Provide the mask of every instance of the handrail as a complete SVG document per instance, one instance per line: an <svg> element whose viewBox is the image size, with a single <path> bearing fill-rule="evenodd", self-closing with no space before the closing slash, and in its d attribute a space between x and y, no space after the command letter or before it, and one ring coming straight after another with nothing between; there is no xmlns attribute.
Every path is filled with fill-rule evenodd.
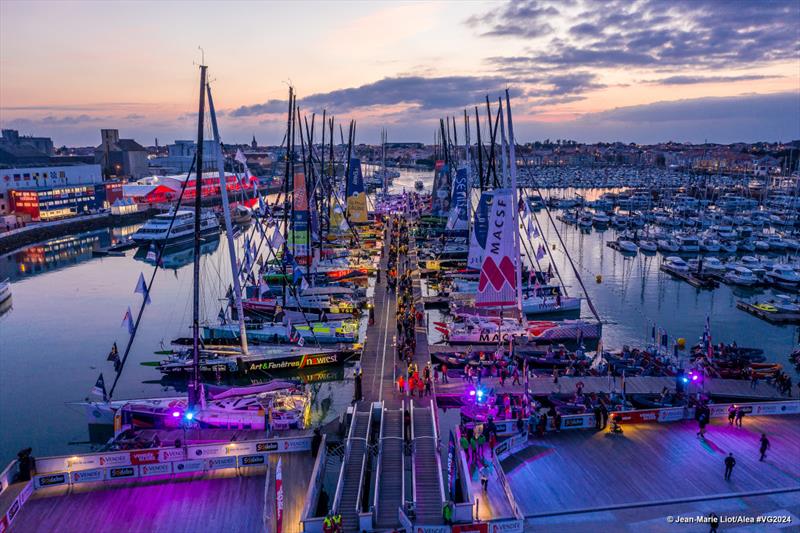
<svg viewBox="0 0 800 533"><path fill-rule="evenodd" d="M357 495L355 512L356 510L356 515L360 514L362 494L364 485L364 477L366 464L366 460L369 454L368 443L368 437L369 437L372 420L373 410L370 406L367 423L365 438L365 444L359 478L359 489Z"/></svg>
<svg viewBox="0 0 800 533"><path fill-rule="evenodd" d="M411 461L412 483L412 501L417 502L416 472L415 463L416 448L414 430L414 403L413 399L409 399L410 407L410 416L411 422L410 426L411 448Z"/></svg>
<svg viewBox="0 0 800 533"><path fill-rule="evenodd" d="M464 490L465 499L474 507L475 502L475 498L472 492L472 487L468 477L470 474L465 454L461 453L460 440L462 436L458 425L456 425L454 438L455 440L455 449L456 451L454 461L457 463L453 466L461 471L462 475L458 477Z"/></svg>
<svg viewBox="0 0 800 533"><path fill-rule="evenodd" d="M524 519L524 515L517 504L507 479L498 458L496 454L492 450L491 455L493 466L498 475L498 479L506 495L506 497L511 507L516 519Z"/></svg>
<svg viewBox="0 0 800 533"><path fill-rule="evenodd" d="M11 485L12 477L13 477L12 472L16 466L18 461L14 458L8 465L0 474L0 493L2 493L7 487Z"/></svg>
<svg viewBox="0 0 800 533"><path fill-rule="evenodd" d="M307 490L304 505L301 516L303 520L310 518L309 513L311 512L312 500L315 504L318 503L319 497L318 489L316 486L318 478L323 474L322 469L327 460L327 450L326 446L327 434L323 434L319 449L312 472L311 481ZM314 491L316 487L317 493L316 498L314 496Z"/></svg>
<svg viewBox="0 0 800 533"><path fill-rule="evenodd" d="M446 502L444 486L442 476L441 456L440 449L440 444L438 432L438 426L435 414L435 408L433 399L430 400L431 418L435 439L435 452L437 468L437 475L440 491L440 504Z"/></svg>
<svg viewBox="0 0 800 533"><path fill-rule="evenodd" d="M379 447L376 470L375 481L375 490L373 498L373 515L377 521L379 505L379 495L381 472L381 465L383 453L384 428L386 416L386 410L384 406L384 402L381 402L381 420L378 443Z"/></svg>
<svg viewBox="0 0 800 533"><path fill-rule="evenodd" d="M345 467L349 458L351 446L351 440L357 420L357 408L354 408L350 426L348 431L347 442L345 446L345 451L342 457L342 462L340 466L340 471L337 483L332 509L338 513L343 483Z"/></svg>
<svg viewBox="0 0 800 533"><path fill-rule="evenodd" d="M403 444L401 448L401 501L400 510L404 509L405 505L405 445L403 439ZM401 400L401 435L404 431L404 423L403 418L405 410L405 400ZM404 433L401 438L404 439Z"/></svg>

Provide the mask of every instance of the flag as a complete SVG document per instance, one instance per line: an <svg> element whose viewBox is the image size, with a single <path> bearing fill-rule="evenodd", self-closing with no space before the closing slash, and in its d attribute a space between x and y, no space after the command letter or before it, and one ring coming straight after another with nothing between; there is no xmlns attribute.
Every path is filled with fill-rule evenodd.
<svg viewBox="0 0 800 533"><path fill-rule="evenodd" d="M309 285L305 278L306 277L301 277L301 283L300 288L301 286L301 291L304 291L308 289L309 287Z"/></svg>
<svg viewBox="0 0 800 533"><path fill-rule="evenodd" d="M302 273L298 265L295 263L293 266L293 273L292 271L293 279L293 284L296 285L301 278L302 280Z"/></svg>
<svg viewBox="0 0 800 533"><path fill-rule="evenodd" d="M236 155L235 156L235 160L243 165L247 165L247 160L241 149L237 149Z"/></svg>
<svg viewBox="0 0 800 533"><path fill-rule="evenodd" d="M130 307L129 306L123 318L121 326L126 325L126 323L128 328L129 334L133 335L135 329L133 321Z"/></svg>
<svg viewBox="0 0 800 533"><path fill-rule="evenodd" d="M275 507L276 511L276 533L282 533L282 527L284 512L284 490L282 480L282 458L279 457L276 469L275 479L276 503Z"/></svg>
<svg viewBox="0 0 800 533"><path fill-rule="evenodd" d="M101 372L91 392L95 395L102 397L103 401L107 401L107 394L105 386L104 379Z"/></svg>
<svg viewBox="0 0 800 533"><path fill-rule="evenodd" d="M156 247L154 243L151 243L149 247L148 251L146 255L146 260L155 262L157 260L157 256Z"/></svg>
<svg viewBox="0 0 800 533"><path fill-rule="evenodd" d="M107 361L114 362L119 360L119 357L118 350L116 342L114 342L111 350L107 358Z"/></svg>
<svg viewBox="0 0 800 533"><path fill-rule="evenodd" d="M651 335L652 343L655 344L656 340L656 327L654 322L652 325L651 331Z"/></svg>
<svg viewBox="0 0 800 533"><path fill-rule="evenodd" d="M270 240L270 244L274 250L275 249L279 248L284 244L285 240L278 227L276 227Z"/></svg>
<svg viewBox="0 0 800 533"><path fill-rule="evenodd" d="M264 296L270 292L270 288L266 282L262 280L260 284L259 285L259 298L263 298Z"/></svg>
<svg viewBox="0 0 800 533"><path fill-rule="evenodd" d="M713 357L713 347L710 328L710 318L711 317L707 316L706 320L704 336L706 337L706 345L707 357L710 361Z"/></svg>
<svg viewBox="0 0 800 533"><path fill-rule="evenodd" d="M143 296L146 304L150 304L151 300L149 296L149 292L143 275L141 272L135 289L135 293L141 293Z"/></svg>
<svg viewBox="0 0 800 533"><path fill-rule="evenodd" d="M529 236L531 236L536 237L535 233L536 231L536 227L531 217L528 219L527 232Z"/></svg>
<svg viewBox="0 0 800 533"><path fill-rule="evenodd" d="M544 246L540 244L536 254L536 258L537 260L541 260L545 257L546 253Z"/></svg>
<svg viewBox="0 0 800 533"><path fill-rule="evenodd" d="M225 309L221 307L219 313L218 312L218 317L219 319L222 324L226 324L226 318Z"/></svg>
<svg viewBox="0 0 800 533"><path fill-rule="evenodd" d="M303 337L298 333L297 338L297 344L298 346L303 347L305 342Z"/></svg>

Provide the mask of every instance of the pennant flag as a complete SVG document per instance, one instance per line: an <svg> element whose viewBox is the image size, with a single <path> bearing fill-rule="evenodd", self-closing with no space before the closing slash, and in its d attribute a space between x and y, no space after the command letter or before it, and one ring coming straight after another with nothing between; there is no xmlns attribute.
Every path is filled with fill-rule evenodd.
<svg viewBox="0 0 800 533"><path fill-rule="evenodd" d="M541 260L545 257L546 253L544 246L540 244L538 249L536 255L537 260Z"/></svg>
<svg viewBox="0 0 800 533"><path fill-rule="evenodd" d="M135 330L130 307L129 306L123 318L121 326L126 325L127 323L128 332L132 335Z"/></svg>
<svg viewBox="0 0 800 533"><path fill-rule="evenodd" d="M247 165L247 160L241 149L237 149L236 155L235 156L235 160L243 165Z"/></svg>
<svg viewBox="0 0 800 533"><path fill-rule="evenodd" d="M537 237L533 234L536 232L536 227L532 219L533 218L528 218L527 232L529 236Z"/></svg>
<svg viewBox="0 0 800 533"><path fill-rule="evenodd" d="M282 530L284 514L284 490L282 480L282 458L279 457L276 469L275 480L275 493L276 503L275 507L276 511L276 533L283 533Z"/></svg>
<svg viewBox="0 0 800 533"><path fill-rule="evenodd" d="M103 401L107 401L107 394L105 386L104 379L101 372L91 392L95 395L102 397Z"/></svg>
<svg viewBox="0 0 800 533"><path fill-rule="evenodd" d="M293 279L293 284L296 285L301 278L302 280L302 273L298 264L297 266L296 263L293 266L293 273L292 271Z"/></svg>
<svg viewBox="0 0 800 533"><path fill-rule="evenodd" d="M301 291L304 291L308 289L309 287L309 285L305 278L306 277L301 277Z"/></svg>
<svg viewBox="0 0 800 533"><path fill-rule="evenodd" d="M270 288L266 282L266 281L262 280L259 285L259 297L262 298L267 294L270 292Z"/></svg>
<svg viewBox="0 0 800 533"><path fill-rule="evenodd" d="M218 312L218 317L222 324L226 324L226 318L225 309L221 307L219 313Z"/></svg>
<svg viewBox="0 0 800 533"><path fill-rule="evenodd" d="M150 304L151 300L149 296L149 292L143 275L141 272L135 289L135 293L139 293L143 295L146 304Z"/></svg>
<svg viewBox="0 0 800 533"><path fill-rule="evenodd" d="M270 240L270 244L273 249L278 249L284 244L285 240L278 227L276 227Z"/></svg>
<svg viewBox="0 0 800 533"><path fill-rule="evenodd" d="M119 356L118 351L117 344L118 343L114 342L111 350L107 358L107 361L113 362L119 360Z"/></svg>

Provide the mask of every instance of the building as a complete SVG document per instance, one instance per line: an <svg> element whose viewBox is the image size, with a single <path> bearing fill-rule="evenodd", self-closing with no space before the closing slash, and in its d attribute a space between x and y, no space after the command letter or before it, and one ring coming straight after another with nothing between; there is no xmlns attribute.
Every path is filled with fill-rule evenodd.
<svg viewBox="0 0 800 533"><path fill-rule="evenodd" d="M0 145L13 146L28 146L48 156L54 155L55 151L52 139L48 137L20 136L18 130L9 129L5 129L0 132L2 136L0 138Z"/></svg>
<svg viewBox="0 0 800 533"><path fill-rule="evenodd" d="M129 177L137 179L149 175L147 150L132 139L120 139L118 129L101 129L101 145L95 148L95 162L101 165L105 176L109 179L115 177Z"/></svg>
<svg viewBox="0 0 800 533"><path fill-rule="evenodd" d="M65 185L49 187L30 187L11 190L9 194L10 206L16 215L35 221L47 221L74 216L87 213L91 210L98 208L95 185L88 184L86 185Z"/></svg>
<svg viewBox="0 0 800 533"><path fill-rule="evenodd" d="M155 167L160 167L169 173L177 173L188 172L191 167L196 157L196 142L191 140L176 140L173 144L167 145L167 156L152 158L151 165ZM212 140L205 140L203 144L203 171L211 171L216 169L216 143Z"/></svg>
<svg viewBox="0 0 800 533"><path fill-rule="evenodd" d="M183 194L182 200L187 201L195 198L195 192L196 178L194 172L192 175L182 174L167 176L154 176L143 179L135 183L123 185L123 198L131 199L140 204L153 204L174 202L180 197L182 188L186 182L186 189ZM217 172L204 172L202 179L202 198L213 197L220 195L219 177ZM229 193L235 192L243 189L250 189L254 183L258 183L257 178L251 177L249 182L242 184L235 174L226 174L226 187Z"/></svg>
<svg viewBox="0 0 800 533"><path fill-rule="evenodd" d="M103 181L100 166L95 164L89 165L49 166L20 167L0 169L0 215L8 214L13 210L9 203L10 191L43 187L50 187L99 184Z"/></svg>

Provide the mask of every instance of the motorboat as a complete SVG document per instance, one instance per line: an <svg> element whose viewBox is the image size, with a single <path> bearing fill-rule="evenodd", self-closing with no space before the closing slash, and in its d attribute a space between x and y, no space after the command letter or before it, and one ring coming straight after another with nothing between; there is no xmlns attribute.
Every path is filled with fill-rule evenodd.
<svg viewBox="0 0 800 533"><path fill-rule="evenodd" d="M786 264L774 264L772 268L766 271L765 276L767 280L776 285L788 287L796 287L800 286L800 275L795 268Z"/></svg>
<svg viewBox="0 0 800 533"><path fill-rule="evenodd" d="M551 313L560 313L565 312L580 311L581 305L581 298L561 295L560 287L548 285L528 290L523 290L522 305L523 312L527 315L539 315Z"/></svg>
<svg viewBox="0 0 800 533"><path fill-rule="evenodd" d="M755 241L751 239L746 239L738 243L738 251L753 253L756 251Z"/></svg>
<svg viewBox="0 0 800 533"><path fill-rule="evenodd" d="M756 250L762 252L768 252L770 249L770 244L766 237L767 236L761 236L756 238L753 242Z"/></svg>
<svg viewBox="0 0 800 533"><path fill-rule="evenodd" d="M194 238L195 228L195 211L183 209L176 211L159 214L147 221L130 238L139 245L160 244L176 244L190 241ZM210 211L202 210L200 216L200 227L199 232L202 237L219 234L220 226L217 217Z"/></svg>
<svg viewBox="0 0 800 533"><path fill-rule="evenodd" d="M738 246L736 242L728 240L729 241L720 241L720 251L727 254L735 254L738 250Z"/></svg>
<svg viewBox="0 0 800 533"><path fill-rule="evenodd" d="M690 269L701 274L706 274L723 273L727 270L725 264L715 257L707 257L699 259L695 258L689 260L688 263Z"/></svg>
<svg viewBox="0 0 800 533"><path fill-rule="evenodd" d="M751 286L757 284L759 280L755 274L751 270L746 267L738 266L732 270L727 272L724 276L725 281L732 284L744 286Z"/></svg>
<svg viewBox="0 0 800 533"><path fill-rule="evenodd" d="M665 258L662 268L668 271L681 273L685 273L689 271L689 267L688 263L681 258L677 256L669 256Z"/></svg>
<svg viewBox="0 0 800 533"><path fill-rule="evenodd" d="M637 245L633 241L629 240L622 239L618 239L616 242L619 251L625 253L636 254L638 250Z"/></svg>
<svg viewBox="0 0 800 533"><path fill-rule="evenodd" d="M610 221L610 217L604 213L600 212L593 214L592 219L593 225L600 227L605 227L609 225Z"/></svg>
<svg viewBox="0 0 800 533"><path fill-rule="evenodd" d="M642 252L653 253L657 251L658 245L654 242L650 240L644 239L640 239L637 244L639 248Z"/></svg>
<svg viewBox="0 0 800 533"><path fill-rule="evenodd" d="M659 251L671 253L676 253L680 251L680 246L678 242L672 239L665 238L657 240L657 246Z"/></svg>
<svg viewBox="0 0 800 533"><path fill-rule="evenodd" d="M720 242L716 239L712 238L705 238L700 241L700 249L705 253L717 253L721 250L721 246Z"/></svg>
<svg viewBox="0 0 800 533"><path fill-rule="evenodd" d="M770 251L778 251L778 252L786 250L788 248L787 243L785 243L780 235L776 234L768 234L766 237L766 242L768 243Z"/></svg>
<svg viewBox="0 0 800 533"><path fill-rule="evenodd" d="M679 245L679 251L682 253L696 253L700 251L700 245L699 240L696 236L683 234L684 235L678 235L676 238Z"/></svg>
<svg viewBox="0 0 800 533"><path fill-rule="evenodd" d="M579 227L584 228L591 228L593 223L593 219L591 214L584 214L579 215L577 223Z"/></svg>
<svg viewBox="0 0 800 533"><path fill-rule="evenodd" d="M242 225L246 225L250 223L252 219L252 210L244 205L237 205L231 209L231 221L235 224Z"/></svg>

